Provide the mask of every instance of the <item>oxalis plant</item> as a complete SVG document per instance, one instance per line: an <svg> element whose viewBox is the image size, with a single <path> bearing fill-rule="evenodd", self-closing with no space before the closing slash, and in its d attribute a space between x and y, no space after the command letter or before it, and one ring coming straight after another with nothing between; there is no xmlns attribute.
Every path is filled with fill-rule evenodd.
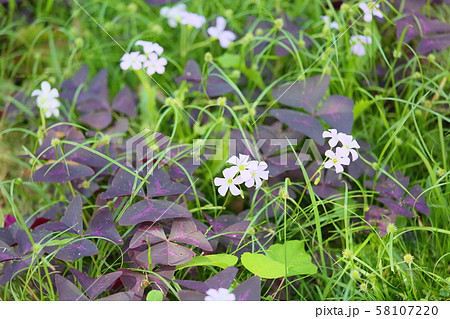
<svg viewBox="0 0 450 319"><path fill-rule="evenodd" d="M206 5L200 1L170 2L148 0L137 2L72 3L63 8L40 0L34 8L22 0L0 4L5 41L1 49L2 105L0 112L0 296L1 300L223 301L296 300L439 300L449 298L448 258L449 187L448 158L448 85L449 10L443 1L228 1Z"/></svg>

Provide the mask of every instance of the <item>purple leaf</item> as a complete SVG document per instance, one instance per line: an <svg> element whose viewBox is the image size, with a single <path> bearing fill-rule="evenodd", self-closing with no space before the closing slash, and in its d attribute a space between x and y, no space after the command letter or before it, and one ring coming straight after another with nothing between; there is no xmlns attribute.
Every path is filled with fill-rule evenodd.
<svg viewBox="0 0 450 319"><path fill-rule="evenodd" d="M71 202L67 208L63 216L60 221L69 227L73 230L78 234L81 235L83 231L82 207L82 202L81 198L78 194Z"/></svg>
<svg viewBox="0 0 450 319"><path fill-rule="evenodd" d="M397 171L396 173L398 182L400 183L400 185L392 179L388 177L386 177L378 182L375 187L375 190L385 195L391 196L399 201L403 198L405 191L404 189L408 187L409 181L409 177L402 176L401 172Z"/></svg>
<svg viewBox="0 0 450 319"><path fill-rule="evenodd" d="M141 246L145 244L150 244L150 245L158 243L167 240L166 236L163 229L160 225L152 223L141 223L138 229L131 240L129 245L130 249L133 249Z"/></svg>
<svg viewBox="0 0 450 319"><path fill-rule="evenodd" d="M9 245L4 242L0 240L0 263L3 262L11 260L18 259L19 257L9 246Z"/></svg>
<svg viewBox="0 0 450 319"><path fill-rule="evenodd" d="M202 75L201 70L198 64L195 60L188 60L185 66L185 68L182 76L175 78L175 81L179 83L180 82L184 80L188 82L196 82L200 83L202 78Z"/></svg>
<svg viewBox="0 0 450 319"><path fill-rule="evenodd" d="M89 126L99 130L101 130L107 127L112 121L112 116L109 110L104 110L106 111L98 111L86 114L79 117L79 120L84 123L89 125Z"/></svg>
<svg viewBox="0 0 450 319"><path fill-rule="evenodd" d="M55 283L58 293L58 300L63 301L88 301L88 298L71 282L60 275L56 273L55 278Z"/></svg>
<svg viewBox="0 0 450 319"><path fill-rule="evenodd" d="M135 93L132 92L128 86L124 86L117 94L114 99L112 103L112 109L117 111L130 117L134 118L137 116L136 111L136 106L138 102L138 99Z"/></svg>
<svg viewBox="0 0 450 319"><path fill-rule="evenodd" d="M124 226L128 226L135 225L142 222L148 221L153 222L157 221L161 219L176 218L187 217L191 217L192 215L187 209L175 203L169 201L163 200L158 200L146 199L148 200L143 200L133 205L126 210L123 214L119 220L119 224Z"/></svg>
<svg viewBox="0 0 450 319"><path fill-rule="evenodd" d="M182 184L171 181L169 175L161 168L159 169L154 169L152 173L148 178L147 191L147 197L155 197L164 196L177 195L184 194L188 189L188 187Z"/></svg>
<svg viewBox="0 0 450 319"><path fill-rule="evenodd" d="M80 165L75 163L67 162L69 163L57 163L52 167L53 164L48 164L43 166L36 171L31 178L33 182L65 183L72 180L77 179L82 177L91 176L95 173L90 167L84 165Z"/></svg>
<svg viewBox="0 0 450 319"><path fill-rule="evenodd" d="M187 280L174 280L174 282L175 282L181 286L191 290L198 291L205 293L209 288L207 284L199 281Z"/></svg>
<svg viewBox="0 0 450 319"><path fill-rule="evenodd" d="M324 142L322 135L323 131L323 127L320 121L310 115L297 111L292 110L278 109L274 109L269 112L276 118L293 129L313 139L322 146Z"/></svg>
<svg viewBox="0 0 450 319"><path fill-rule="evenodd" d="M111 212L107 210L103 210L98 212L92 219L89 224L88 228L85 235L88 236L96 236L106 238L119 245L123 245L123 241L120 235L116 229L113 219L113 216Z"/></svg>
<svg viewBox="0 0 450 319"><path fill-rule="evenodd" d="M195 246L200 248L206 251L213 251L213 249L205 237L197 228L193 220L188 218L176 218L173 222L169 238L168 240Z"/></svg>
<svg viewBox="0 0 450 319"><path fill-rule="evenodd" d="M231 292L234 293L236 297L236 301L260 301L261 297L261 279L257 276L253 276L240 284Z"/></svg>
<svg viewBox="0 0 450 319"><path fill-rule="evenodd" d="M347 97L342 96L338 95L331 95L322 105L318 111L317 115L324 120L327 124L341 132L348 134L350 134L352 130L353 122L353 108L354 104L353 100Z"/></svg>
<svg viewBox="0 0 450 319"><path fill-rule="evenodd" d="M439 33L450 32L450 24L449 24L437 19L430 19L425 16L421 14L415 13L414 15L410 15L396 21L397 39L400 40L402 34L404 29L409 26L408 30L407 30L403 41L406 43L417 37L422 36L426 36L435 33Z"/></svg>
<svg viewBox="0 0 450 319"><path fill-rule="evenodd" d="M228 289L231 285L238 271L238 269L232 266L227 268L215 275L206 280L205 282L210 289L214 289L218 290L219 288L223 288Z"/></svg>
<svg viewBox="0 0 450 319"><path fill-rule="evenodd" d="M133 300L134 294L133 292L120 292L115 294L96 300L99 301L129 301Z"/></svg>
<svg viewBox="0 0 450 319"><path fill-rule="evenodd" d="M157 265L167 265L174 266L185 263L191 260L195 255L193 251L185 247L178 244L166 241L151 246L151 257L152 269ZM137 260L144 265L149 265L148 254L148 249L141 253L137 256Z"/></svg>
<svg viewBox="0 0 450 319"><path fill-rule="evenodd" d="M72 78L69 79L64 81L61 86L62 91L60 94L60 98L68 100L70 103L74 98L74 96L79 86L83 84L86 80L88 75L89 69L88 65L83 65Z"/></svg>
<svg viewBox="0 0 450 319"><path fill-rule="evenodd" d="M16 242L11 233L9 229L10 228L0 228L0 240L4 242L9 246L13 245Z"/></svg>
<svg viewBox="0 0 450 319"><path fill-rule="evenodd" d="M113 285L118 278L123 274L119 271L103 275L97 278L92 278L77 270L72 268L71 271L83 288L85 292L89 297L90 299L94 299Z"/></svg>
<svg viewBox="0 0 450 319"><path fill-rule="evenodd" d="M428 215L430 215L430 210L428 206L425 201L425 195L422 194L422 189L418 183L411 188L410 192L413 197L409 196L411 195L406 195L404 202L406 204L413 208L419 212Z"/></svg>
<svg viewBox="0 0 450 319"><path fill-rule="evenodd" d="M240 221L218 232L218 234L223 234L224 237L230 240L236 245L238 245L241 241L244 236L245 232L247 229L251 222L249 221Z"/></svg>
<svg viewBox="0 0 450 319"><path fill-rule="evenodd" d="M137 188L142 181L142 180L125 170L119 169L113 179L112 184L101 196L102 199L111 199L117 197L127 196L131 196ZM135 196L141 197L145 197L145 193L143 187L141 187ZM133 171L130 167L129 169Z"/></svg>
<svg viewBox="0 0 450 319"><path fill-rule="evenodd" d="M394 223L397 217L396 213L392 213L385 209L377 206L370 206L368 211L365 214L365 219L372 225L378 228L378 232L382 238L386 233L388 223Z"/></svg>
<svg viewBox="0 0 450 319"><path fill-rule="evenodd" d="M44 251L50 254L55 251L58 250L55 256L55 258L59 259L64 261L71 262L83 257L88 256L96 255L98 253L98 249L96 245L92 241L85 239L80 239L82 240L77 240L73 243L60 249L58 246L48 246L44 248Z"/></svg>
<svg viewBox="0 0 450 319"><path fill-rule="evenodd" d="M322 80L322 75L317 75L306 79L277 88L272 91L272 96L281 104L298 108L302 108L310 113L313 113L315 109L326 93L329 85L330 79L329 75L324 75Z"/></svg>
<svg viewBox="0 0 450 319"><path fill-rule="evenodd" d="M376 199L378 201L384 204L390 211L395 212L395 213L406 217L412 218L415 216L414 215L408 208L404 207L402 203L396 200L391 200L393 199L385 197L381 197Z"/></svg>
<svg viewBox="0 0 450 319"><path fill-rule="evenodd" d="M29 257L29 258L21 260L14 261L5 263L2 270L2 276L0 279L0 285L3 285L7 283L11 280L15 278L25 271L27 271L30 266L31 266L32 262L32 257ZM33 264L36 261L34 260Z"/></svg>
<svg viewBox="0 0 450 319"><path fill-rule="evenodd" d="M425 55L429 53L434 50L439 51L445 50L446 48L450 47L450 33L446 33L448 34L442 34L433 36L425 37L422 38L417 47L417 53L423 55Z"/></svg>
<svg viewBox="0 0 450 319"><path fill-rule="evenodd" d="M126 288L133 292L134 294L134 300L142 300L144 292L145 286L143 284L146 277L144 274L127 269L123 269L121 268L117 270L122 272L120 279L120 280Z"/></svg>
<svg viewBox="0 0 450 319"><path fill-rule="evenodd" d="M181 301L204 301L206 294L202 292L196 291L185 290L181 290L177 292L179 297Z"/></svg>

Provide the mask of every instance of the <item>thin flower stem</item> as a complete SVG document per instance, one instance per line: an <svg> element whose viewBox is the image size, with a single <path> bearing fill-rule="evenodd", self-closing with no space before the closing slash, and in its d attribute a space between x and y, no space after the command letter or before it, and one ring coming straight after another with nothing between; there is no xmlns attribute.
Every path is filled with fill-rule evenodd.
<svg viewBox="0 0 450 319"><path fill-rule="evenodd" d="M220 215L224 209L225 208L230 196L230 191L228 191L225 201L218 214L215 215L215 217L216 219L219 215L220 217Z"/></svg>

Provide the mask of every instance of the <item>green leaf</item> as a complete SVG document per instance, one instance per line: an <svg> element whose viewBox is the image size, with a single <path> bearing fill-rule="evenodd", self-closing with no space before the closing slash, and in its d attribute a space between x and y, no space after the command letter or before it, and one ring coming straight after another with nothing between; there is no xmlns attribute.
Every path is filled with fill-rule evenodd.
<svg viewBox="0 0 450 319"><path fill-rule="evenodd" d="M223 68L238 67L240 63L240 56L235 54L226 53L215 59L218 61L218 62Z"/></svg>
<svg viewBox="0 0 450 319"><path fill-rule="evenodd" d="M226 254L217 254L215 255L197 256L188 262L177 266L176 269L181 269L189 267L200 266L216 266L224 269L231 266L235 265L239 259L237 257L232 255Z"/></svg>
<svg viewBox="0 0 450 319"><path fill-rule="evenodd" d="M311 262L311 258L309 254L304 251L304 241L293 240L292 241L288 241L284 244L274 244L266 251L266 255L251 253L244 253L241 258L244 267L254 274L259 276L262 278L269 278L271 279L285 276L289 276L309 274L313 274L317 273L317 267Z"/></svg>
<svg viewBox="0 0 450 319"><path fill-rule="evenodd" d="M161 291L157 290L152 290L147 294L146 299L148 301L162 301L163 299L163 295Z"/></svg>
<svg viewBox="0 0 450 319"><path fill-rule="evenodd" d="M263 254L251 253L245 252L241 257L241 261L245 268L254 274L262 278L269 278L271 279L276 278L283 277L285 273L285 265L274 260Z"/></svg>
<svg viewBox="0 0 450 319"><path fill-rule="evenodd" d="M354 106L354 119L358 118L372 103L371 101L364 100L360 100L356 102Z"/></svg>

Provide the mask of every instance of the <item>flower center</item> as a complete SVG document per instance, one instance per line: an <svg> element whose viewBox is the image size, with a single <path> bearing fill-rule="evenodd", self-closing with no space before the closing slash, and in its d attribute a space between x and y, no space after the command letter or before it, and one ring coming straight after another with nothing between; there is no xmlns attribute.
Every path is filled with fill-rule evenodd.
<svg viewBox="0 0 450 319"><path fill-rule="evenodd" d="M232 184L233 180L232 179L228 179L227 182L228 184Z"/></svg>
<svg viewBox="0 0 450 319"><path fill-rule="evenodd" d="M334 162L332 163L337 163L338 161L336 158L332 160Z"/></svg>
<svg viewBox="0 0 450 319"><path fill-rule="evenodd" d="M239 170L244 170L245 168L246 167L242 164L238 166Z"/></svg>

